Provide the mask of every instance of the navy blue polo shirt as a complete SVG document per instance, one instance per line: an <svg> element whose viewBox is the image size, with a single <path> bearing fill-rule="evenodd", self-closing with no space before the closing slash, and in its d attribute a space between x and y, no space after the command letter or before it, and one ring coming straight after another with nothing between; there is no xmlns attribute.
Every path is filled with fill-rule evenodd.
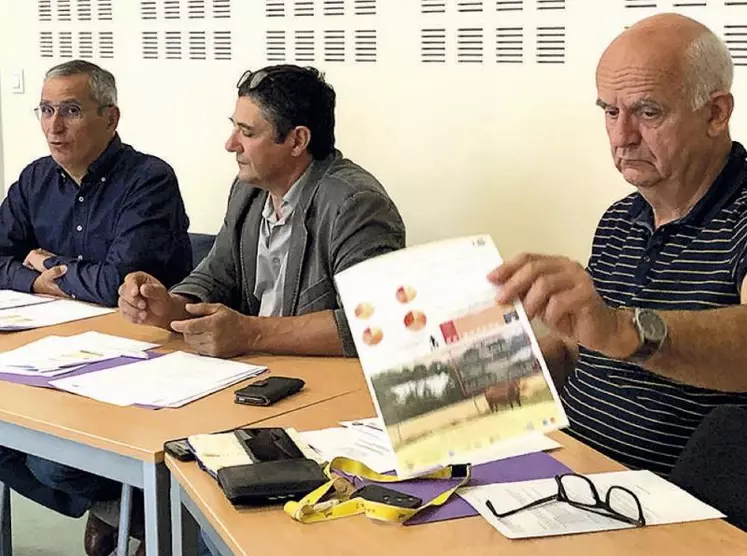
<svg viewBox="0 0 747 556"><path fill-rule="evenodd" d="M26 256L32 249L41 248L58 255L47 260L44 266L67 265L67 273L56 282L61 290L76 299L111 306L117 305L118 288L127 273L139 270L152 274L167 286L175 285L190 272L192 265L191 248L187 232L189 223L175 174L170 166L159 158L138 152L115 136L99 158L93 162L79 185L49 156L37 160L24 169L18 181L11 186L0 208L0 289L30 291L39 272L22 266Z"/></svg>
<svg viewBox="0 0 747 556"><path fill-rule="evenodd" d="M687 215L654 230L653 211L641 195L634 193L611 206L602 217L595 234L588 270L600 295L612 307L638 307L662 310L704 310L740 304L740 291L747 267L747 153L741 144L734 142L727 164L710 189ZM643 468L667 475L701 419L716 406L723 404L747 405L747 394L727 393L684 385L664 378L635 365L615 360L581 347L579 360L561 393L570 423L570 433L601 452L631 468Z"/></svg>

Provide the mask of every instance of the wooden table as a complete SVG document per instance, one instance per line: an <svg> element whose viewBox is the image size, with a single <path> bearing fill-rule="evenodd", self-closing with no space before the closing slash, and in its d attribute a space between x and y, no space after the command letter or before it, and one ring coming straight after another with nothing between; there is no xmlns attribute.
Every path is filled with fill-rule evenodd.
<svg viewBox="0 0 747 556"><path fill-rule="evenodd" d="M346 555L384 554L388 556L445 555L494 556L498 554L522 556L607 555L646 556L660 554L707 556L747 554L747 535L723 521L718 520L589 534L514 541L505 538L481 518L475 517L407 527L373 522L360 515L336 521L305 525L294 522L280 508L237 510L229 503L213 479L193 463L183 463L167 456L166 463L171 472L172 520L175 554L190 546L188 540L199 525L223 555L273 554L336 554ZM338 421L368 417L375 413L367 392L361 391L342 396L334 400L263 421L261 426L292 426L301 430L334 426ZM551 454L577 472L590 473L622 470L622 466L558 431L550 435L565 447Z"/></svg>
<svg viewBox="0 0 747 556"><path fill-rule="evenodd" d="M365 388L365 382L357 360L338 358L311 358L268 356L252 356L238 359L269 367L272 374L299 377L307 382L303 391L270 407L256 407L234 404L232 387L177 409L148 410L134 407L118 407L52 389L37 388L0 381L0 441L3 445L94 473L145 490L146 551L149 555L170 554L171 544L168 487L168 472L163 462L163 445L165 441L201 432L212 432L255 423ZM0 353L51 334L66 336L92 330L162 344L160 351L188 350L179 336L159 329L128 324L117 313L31 331L0 335ZM10 555L9 528L3 532L0 544L0 556ZM3 516L10 517L6 504Z"/></svg>

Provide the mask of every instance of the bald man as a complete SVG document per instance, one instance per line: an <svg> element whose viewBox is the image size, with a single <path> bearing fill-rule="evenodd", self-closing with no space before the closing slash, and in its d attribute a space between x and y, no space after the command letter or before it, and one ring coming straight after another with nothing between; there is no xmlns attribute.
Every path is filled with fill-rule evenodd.
<svg viewBox="0 0 747 556"><path fill-rule="evenodd" d="M596 69L597 105L602 109L615 166L636 191L611 206L601 219L594 238L591 257L586 268L567 258L524 253L495 270L488 278L503 287L498 301L522 300L529 316L541 319L553 332L540 342L567 411L572 435L628 466L667 474L700 420L714 407L728 403L747 405L747 287L747 161L744 147L730 138L729 123L734 104L731 92L733 66L727 47L710 30L692 19L665 13L641 21L616 38L605 51Z"/></svg>

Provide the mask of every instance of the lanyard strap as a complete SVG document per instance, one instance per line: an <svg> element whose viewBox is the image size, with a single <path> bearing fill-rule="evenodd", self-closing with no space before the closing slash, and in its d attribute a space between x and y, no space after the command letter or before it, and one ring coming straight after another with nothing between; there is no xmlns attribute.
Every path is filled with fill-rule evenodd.
<svg viewBox="0 0 747 556"><path fill-rule="evenodd" d="M398 523L403 523L425 508L443 505L460 487L467 485L470 479L470 465L453 465L417 478L426 479L461 479L457 485L441 493L418 508L403 508L358 497L350 498L354 488L351 483L334 472L338 471L377 482L388 483L401 482L405 480L395 476L377 473L358 461L342 457L336 457L325 467L325 473L330 480L298 501L290 501L285 504L284 511L294 519L303 523L313 523L361 514L375 520ZM334 496L325 501L319 501L333 489Z"/></svg>

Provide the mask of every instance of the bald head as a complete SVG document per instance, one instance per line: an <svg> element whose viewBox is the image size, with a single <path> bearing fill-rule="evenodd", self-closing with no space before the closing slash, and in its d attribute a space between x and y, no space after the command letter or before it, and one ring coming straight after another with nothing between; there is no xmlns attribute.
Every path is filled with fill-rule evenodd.
<svg viewBox="0 0 747 556"><path fill-rule="evenodd" d="M733 79L733 64L727 47L710 29L695 20L678 14L669 13L652 16L636 23L616 38L609 46L601 57L597 71L598 80L621 70L657 73L674 90L690 99L693 109L697 110L707 102L711 94L716 91L730 91Z"/></svg>
<svg viewBox="0 0 747 556"><path fill-rule="evenodd" d="M730 55L722 41L703 25L689 18L674 14L662 14L641 21L617 37L605 51L598 65L596 79L598 97L597 104L605 110L605 122L615 164L627 181L642 190L660 186L669 191L697 188L697 180L709 175L710 164L720 164L730 149L729 121L733 108L733 99L730 91L733 72Z"/></svg>

